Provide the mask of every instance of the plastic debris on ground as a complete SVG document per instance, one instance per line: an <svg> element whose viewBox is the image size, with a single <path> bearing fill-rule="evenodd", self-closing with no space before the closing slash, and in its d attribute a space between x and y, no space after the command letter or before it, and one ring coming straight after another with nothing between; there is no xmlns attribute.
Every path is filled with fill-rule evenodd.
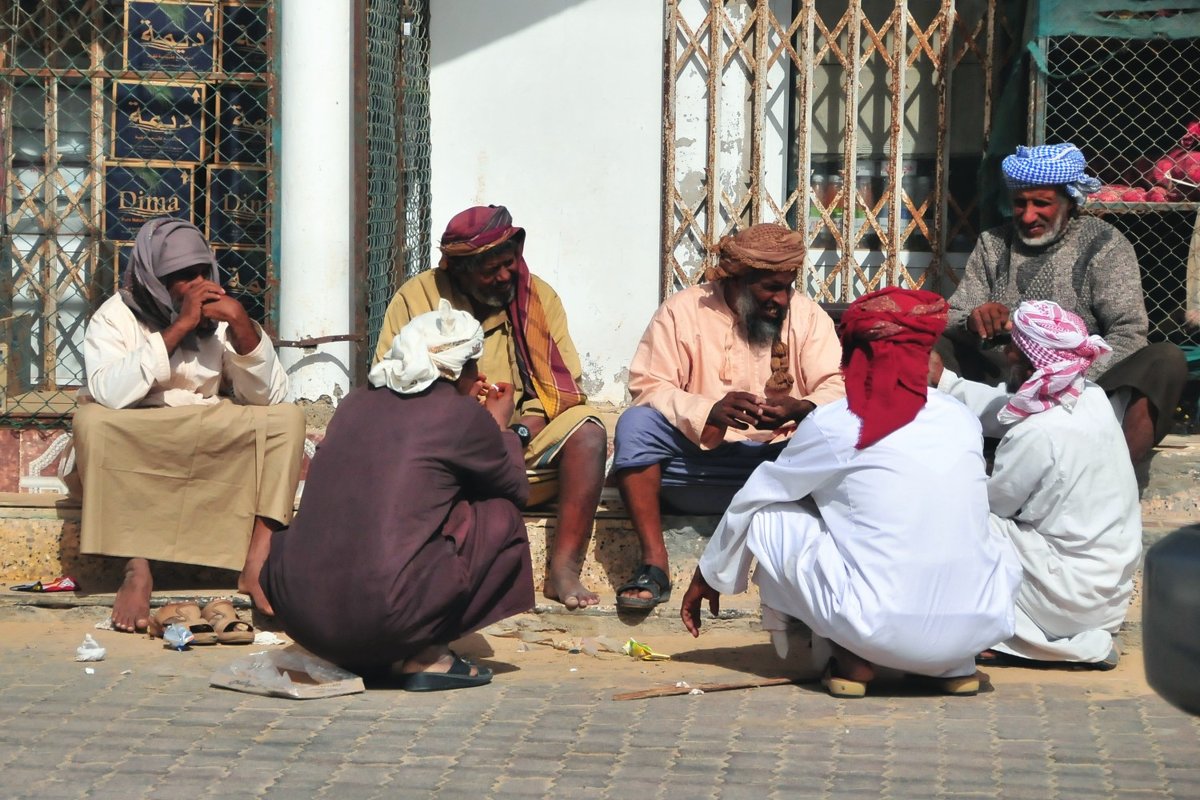
<svg viewBox="0 0 1200 800"><path fill-rule="evenodd" d="M111 617L109 617L96 623L93 627L98 630L112 631L116 630Z"/></svg>
<svg viewBox="0 0 1200 800"><path fill-rule="evenodd" d="M256 632L253 642L254 645L263 646L271 646L284 645L289 644L287 640L281 638L271 631L260 630Z"/></svg>
<svg viewBox="0 0 1200 800"><path fill-rule="evenodd" d="M72 578L68 576L64 576L48 582L38 581L30 583L19 584L11 586L10 589L15 591L43 593L56 592L78 591L78 583Z"/></svg>
<svg viewBox="0 0 1200 800"><path fill-rule="evenodd" d="M657 653L652 650L650 646L630 638L625 644L622 649L624 653L634 658L645 661L661 661L670 660L670 656L666 654Z"/></svg>
<svg viewBox="0 0 1200 800"><path fill-rule="evenodd" d="M81 644L76 650L75 662L95 662L102 661L106 655L106 649L95 640L91 634L86 634Z"/></svg>
<svg viewBox="0 0 1200 800"><path fill-rule="evenodd" d="M252 694L300 699L313 699L365 692L363 680L358 676L310 653L295 644L283 649L257 652L236 660L215 671L210 678L211 685Z"/></svg>
<svg viewBox="0 0 1200 800"><path fill-rule="evenodd" d="M85 667L84 672L89 675L94 675L96 671L95 670L94 668L90 667Z"/></svg>
<svg viewBox="0 0 1200 800"><path fill-rule="evenodd" d="M481 631L484 635L505 638L517 638L530 643L542 643L542 639L553 639L553 634L565 634L567 630L561 627L548 625L540 620L532 619L517 618L499 622L489 626Z"/></svg>
<svg viewBox="0 0 1200 800"><path fill-rule="evenodd" d="M187 627L178 623L172 623L166 627L163 633L164 647L181 651L187 649L195 637Z"/></svg>

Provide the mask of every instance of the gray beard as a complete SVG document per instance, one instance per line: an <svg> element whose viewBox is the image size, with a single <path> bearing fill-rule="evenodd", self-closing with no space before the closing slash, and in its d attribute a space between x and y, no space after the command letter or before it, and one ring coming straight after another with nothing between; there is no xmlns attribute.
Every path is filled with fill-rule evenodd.
<svg viewBox="0 0 1200 800"><path fill-rule="evenodd" d="M759 316L755 305L748 288L745 288L737 294L735 305L735 312L747 331L747 337L750 343L757 346L768 345L779 339L785 319L782 315L779 319L767 319Z"/></svg>
<svg viewBox="0 0 1200 800"><path fill-rule="evenodd" d="M474 300L481 305L491 308L500 309L505 308L510 305L515 296L515 288L511 285L501 294L485 293L479 292L472 295Z"/></svg>
<svg viewBox="0 0 1200 800"><path fill-rule="evenodd" d="M1019 240L1027 247L1044 247L1052 244L1060 239L1065 232L1070 218L1069 210L1064 210L1061 218L1056 220L1048 231L1040 236L1034 237L1026 237L1020 231L1019 227L1015 228Z"/></svg>

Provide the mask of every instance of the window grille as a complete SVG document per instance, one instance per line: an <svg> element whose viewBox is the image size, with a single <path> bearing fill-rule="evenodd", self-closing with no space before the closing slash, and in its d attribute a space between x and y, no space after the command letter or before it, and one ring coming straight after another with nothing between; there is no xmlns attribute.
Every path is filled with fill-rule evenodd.
<svg viewBox="0 0 1200 800"><path fill-rule="evenodd" d="M213 244L223 283L258 320L271 327L278 281L271 250L275 100L273 0L8 0L0 8L0 303L0 419L9 425L50 424L70 414L83 375L82 340L87 317L119 284L133 238L143 221L165 214L193 221Z"/></svg>

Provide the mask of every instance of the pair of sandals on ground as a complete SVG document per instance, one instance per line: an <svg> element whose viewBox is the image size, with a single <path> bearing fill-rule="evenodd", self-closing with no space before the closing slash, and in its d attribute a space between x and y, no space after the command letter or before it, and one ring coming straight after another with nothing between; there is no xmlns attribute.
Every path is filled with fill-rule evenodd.
<svg viewBox="0 0 1200 800"><path fill-rule="evenodd" d="M165 638L166 631L172 625L178 625L188 630L192 637L188 644L196 646L203 646L220 644L233 645L253 644L255 636L254 626L240 619L231 601L227 599L218 599L210 602L202 608L195 602L180 602L167 604L156 610L149 619L147 630L152 637Z"/></svg>

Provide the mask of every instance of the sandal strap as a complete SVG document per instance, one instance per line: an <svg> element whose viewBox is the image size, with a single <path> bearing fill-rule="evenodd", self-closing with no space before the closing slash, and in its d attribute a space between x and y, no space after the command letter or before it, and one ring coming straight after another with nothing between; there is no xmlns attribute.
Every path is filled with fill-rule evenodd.
<svg viewBox="0 0 1200 800"><path fill-rule="evenodd" d="M617 594L634 589L644 589L658 595L670 591L671 587L670 579L662 569L650 564L642 564L634 574L631 579L617 589Z"/></svg>

